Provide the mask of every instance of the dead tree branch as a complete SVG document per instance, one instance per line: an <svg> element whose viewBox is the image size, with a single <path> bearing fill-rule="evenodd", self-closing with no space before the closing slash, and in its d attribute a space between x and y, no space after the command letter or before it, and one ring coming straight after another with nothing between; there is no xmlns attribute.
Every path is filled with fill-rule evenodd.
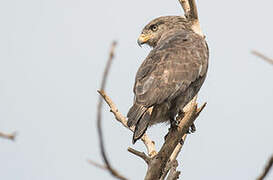
<svg viewBox="0 0 273 180"><path fill-rule="evenodd" d="M104 144L103 135L101 124L101 113L103 102L102 98L100 96L99 99L97 109L97 125L99 140L100 148L104 163L107 170L115 177L122 180L126 180L127 178L119 174L119 172L114 169L111 165L106 155ZM103 77L100 89L102 91L104 90L108 74L110 68L114 55L114 50L116 46L116 42L113 42L111 48L108 61L107 62L103 75Z"/></svg>
<svg viewBox="0 0 273 180"><path fill-rule="evenodd" d="M109 106L110 107L110 111L113 113L117 121L118 121L125 127L129 129L133 132L134 131L134 127L130 127L130 129L127 125L127 120L119 111L114 103L110 98L109 95L108 97L104 91L98 91L101 96L102 96L105 101ZM145 145L149 156L152 157L157 154L155 147L155 143L148 137L146 133L142 136L141 140Z"/></svg>
<svg viewBox="0 0 273 180"><path fill-rule="evenodd" d="M196 0L179 0L180 3L184 11L184 14L188 21L192 23L192 27L193 31L200 35L200 36L204 36L204 35L201 29L198 17L198 13L197 8L195 1Z"/></svg>
<svg viewBox="0 0 273 180"><path fill-rule="evenodd" d="M104 165L102 165L96 162L91 160L87 160L89 163L96 167L104 170L108 170L106 166Z"/></svg>
<svg viewBox="0 0 273 180"><path fill-rule="evenodd" d="M148 165L148 170L145 177L145 180L151 180L160 179L163 174L164 170L169 159L174 151L176 147L180 142L182 138L188 131L190 127L198 116L205 106L205 104L200 107L202 108L197 108L196 97L194 103L191 103L191 107L189 111L185 113L184 117L181 119L179 124L177 128L171 128L168 133L165 141L163 145L157 155L152 158L150 163Z"/></svg>
<svg viewBox="0 0 273 180"><path fill-rule="evenodd" d="M7 134L0 132L0 137L6 139L14 141L16 136L16 132L10 133L12 134Z"/></svg>
<svg viewBox="0 0 273 180"><path fill-rule="evenodd" d="M187 19L190 15L190 5L188 0L179 0L179 2L181 5L184 11L184 14Z"/></svg>
<svg viewBox="0 0 273 180"><path fill-rule="evenodd" d="M174 172L178 166L178 163L176 159L177 159L178 154L179 154L186 139L187 135L186 133L182 138L182 140L178 143L170 157L168 161L161 177L160 180L164 180L167 175L169 173L170 174L168 176L169 178L171 173L170 171L170 173L168 172L171 170L172 172L172 174L178 174L179 176L180 172L178 170L177 173ZM176 165L177 163L177 166L174 165ZM175 175L171 175L173 176Z"/></svg>
<svg viewBox="0 0 273 180"><path fill-rule="evenodd" d="M198 20L198 14L196 5L195 0L179 0L180 3L184 11L185 15L186 18L194 20Z"/></svg>
<svg viewBox="0 0 273 180"><path fill-rule="evenodd" d="M141 158L148 164L150 163L150 160L151 158L147 156L144 152L141 152L129 147L128 150L129 152Z"/></svg>
<svg viewBox="0 0 273 180"><path fill-rule="evenodd" d="M256 179L258 180L263 180L266 176L272 167L273 163L273 155L272 155L269 160L265 168L264 169L263 173ZM258 57L259 57L272 65L273 65L273 59L272 59L257 51L253 50L252 52L251 50L251 53Z"/></svg>
<svg viewBox="0 0 273 180"><path fill-rule="evenodd" d="M178 162L176 159L172 164L169 175L168 174L167 180L175 180L179 179L180 171L177 171L176 169L178 166Z"/></svg>
<svg viewBox="0 0 273 180"><path fill-rule="evenodd" d="M273 65L273 59L270 58L257 51L253 50L252 52L251 50L251 53L258 57L259 57L272 65Z"/></svg>
<svg viewBox="0 0 273 180"><path fill-rule="evenodd" d="M258 180L263 180L269 172L272 167L273 163L273 155L272 155L269 160L267 164L264 169L263 173L256 179Z"/></svg>
<svg viewBox="0 0 273 180"><path fill-rule="evenodd" d="M167 179L171 177L175 178L177 174L179 177L180 172L175 170L177 169L175 168L179 165L175 166L174 167L174 162L177 161L176 159L182 148L182 146L183 146L187 136L187 134L185 134L182 138L180 142L181 143L178 143L170 157L163 172L163 174L160 179L160 180L164 180L169 171L171 170L171 172L169 174ZM189 102L183 109L184 112L189 112L194 104L195 104L197 100L197 96L195 96L192 101ZM200 113L204 108L206 104L205 102L197 111L197 114L195 115L199 116ZM192 129L192 126L191 127ZM178 162L177 163L178 165Z"/></svg>

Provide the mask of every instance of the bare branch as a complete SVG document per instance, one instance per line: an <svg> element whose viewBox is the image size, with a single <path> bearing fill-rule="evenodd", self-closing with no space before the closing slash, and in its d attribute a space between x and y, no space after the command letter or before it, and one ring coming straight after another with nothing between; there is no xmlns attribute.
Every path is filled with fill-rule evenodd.
<svg viewBox="0 0 273 180"><path fill-rule="evenodd" d="M266 176L272 167L273 163L273 155L272 155L267 164L265 168L264 169L263 173L256 179L258 180L263 180ZM270 58L257 51L253 50L252 52L251 50L251 53L257 56L258 57L259 57L272 65L273 65L273 59Z"/></svg>
<svg viewBox="0 0 273 180"><path fill-rule="evenodd" d="M150 164L149 164L147 173L145 179L146 180L160 179L164 171L163 171L166 166L166 164L173 152L177 145L181 140L182 137L188 132L189 128L193 123L196 118L198 117L197 106L196 102L194 103L190 103L192 104L191 109L187 112L185 112L185 114L183 118L180 122L177 128L171 128L162 147L156 156L152 159ZM204 108L200 108L200 110L202 109Z"/></svg>
<svg viewBox="0 0 273 180"><path fill-rule="evenodd" d="M195 1L196 0L179 0L180 3L184 11L185 15L186 18L192 23L192 27L193 31L201 36L205 36L204 35L201 29L198 17L198 13L197 8Z"/></svg>
<svg viewBox="0 0 273 180"><path fill-rule="evenodd" d="M202 106L197 109L196 116L198 117L205 107L206 107L207 103L206 101Z"/></svg>
<svg viewBox="0 0 273 180"><path fill-rule="evenodd" d="M119 111L114 103L109 96L107 96L105 92L103 90L99 90L98 92L109 106L110 108L110 113L111 111L114 115L117 121L118 120L124 127L128 128L127 124L127 120Z"/></svg>
<svg viewBox="0 0 273 180"><path fill-rule="evenodd" d="M178 143L170 157L168 161L164 170L163 174L160 179L163 180L164 180L166 176L170 170L171 168L172 170L172 176L170 176L170 172L168 178L171 177L176 177L175 174L179 176L180 172L178 171L174 172L175 169L173 167L174 161L176 161L176 159L182 148L182 146L183 146L187 136L187 134L185 134L182 138L180 142L181 143ZM183 109L184 112L189 112L194 104L196 104L197 98L197 94ZM197 109L196 116L197 118L199 115L206 105L206 103L204 103L201 107ZM194 125L193 123L192 125Z"/></svg>
<svg viewBox="0 0 273 180"><path fill-rule="evenodd" d="M147 156L144 152L141 152L129 147L128 150L129 152L141 158L148 164L150 163L151 158Z"/></svg>
<svg viewBox="0 0 273 180"><path fill-rule="evenodd" d="M130 129L127 125L127 120L119 111L114 103L109 96L108 97L104 91L98 91L103 98L104 98L105 102L109 105L110 109L110 110L114 115L117 121L118 121L125 127L129 129L133 132L135 127L130 127ZM148 137L146 133L142 136L141 140L145 145L147 149L148 155L151 157L155 156L157 153L155 147L155 143Z"/></svg>
<svg viewBox="0 0 273 180"><path fill-rule="evenodd" d="M170 170L171 169L173 168L174 164L174 163L176 160L176 159L182 148L182 146L183 146L187 136L187 134L186 134L182 137L182 141L181 139L180 143L178 143L170 157L167 163L162 176L161 176L160 180L164 180L166 176ZM178 167L178 162L176 162L177 164Z"/></svg>
<svg viewBox="0 0 273 180"><path fill-rule="evenodd" d="M16 136L16 132L10 133L12 134L7 134L0 132L0 137L6 139L14 141Z"/></svg>
<svg viewBox="0 0 273 180"><path fill-rule="evenodd" d="M197 7L195 1L196 0L188 0L188 1L190 8L189 18L195 20L199 21L198 20L198 14Z"/></svg>
<svg viewBox="0 0 273 180"><path fill-rule="evenodd" d="M269 172L272 167L273 163L273 155L272 155L269 160L265 168L264 169L263 173L256 179L258 180L263 180Z"/></svg>
<svg viewBox="0 0 273 180"><path fill-rule="evenodd" d="M194 20L198 20L198 14L196 4L194 0L179 0L180 3L184 11L185 15L186 18Z"/></svg>
<svg viewBox="0 0 273 180"><path fill-rule="evenodd" d="M112 62L112 61L114 57L114 51L117 44L117 43L118 42L114 41L111 46L111 47L108 60L106 66L104 70L103 77L101 84L100 90L104 90L105 88L106 82L108 75Z"/></svg>
<svg viewBox="0 0 273 180"><path fill-rule="evenodd" d="M269 58L261 53L257 51L253 51L255 50L251 51L251 53L259 57L272 65L273 65L273 59Z"/></svg>
<svg viewBox="0 0 273 180"><path fill-rule="evenodd" d="M181 150L183 145L182 143L183 142L184 144L184 142L186 138L187 134L185 134L182 138L182 142L179 143L178 143L170 157L169 161L173 161L176 160L177 157Z"/></svg>
<svg viewBox="0 0 273 180"><path fill-rule="evenodd" d="M188 1L189 0L179 0L179 2L181 5L184 11L185 17L188 18L190 14L190 5Z"/></svg>
<svg viewBox="0 0 273 180"><path fill-rule="evenodd" d="M103 101L101 97L99 97L99 99L97 109L97 125L99 140L100 148L102 157L106 167L113 176L117 178L122 180L126 180L127 178L124 177L117 172L111 165L106 155L105 150L104 144L103 135L101 124L101 111L103 103ZM108 74L110 68L114 55L114 50L116 46L116 42L113 42L111 48L108 60L103 74L103 77L100 90L103 91L105 87Z"/></svg>
<svg viewBox="0 0 273 180"><path fill-rule="evenodd" d="M104 165L102 165L96 162L91 160L87 160L89 163L96 167L104 170L108 170L106 166Z"/></svg>

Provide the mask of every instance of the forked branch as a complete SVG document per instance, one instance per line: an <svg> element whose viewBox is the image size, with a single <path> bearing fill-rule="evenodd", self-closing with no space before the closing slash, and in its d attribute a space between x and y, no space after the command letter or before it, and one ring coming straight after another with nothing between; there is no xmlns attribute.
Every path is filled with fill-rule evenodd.
<svg viewBox="0 0 273 180"><path fill-rule="evenodd" d="M179 0L180 3L184 11L185 15L186 18L194 20L198 20L198 16L197 7L195 1L196 0Z"/></svg>
<svg viewBox="0 0 273 180"><path fill-rule="evenodd" d="M198 13L196 4L195 0L179 0L180 3L184 11L185 17L192 23L192 27L193 31L200 35L200 36L204 36L204 35L201 29L198 17Z"/></svg>
<svg viewBox="0 0 273 180"><path fill-rule="evenodd" d="M98 91L99 93L103 98L110 108L110 110L114 115L117 121L119 121L123 126L127 128L133 132L135 127L130 127L130 129L127 125L127 120L119 111L114 103L109 96L108 97L104 91ZM155 143L148 137L146 133L142 136L141 140L145 145L149 156L152 157L157 154L155 147Z"/></svg>
<svg viewBox="0 0 273 180"><path fill-rule="evenodd" d="M195 100L191 103L191 107L189 111L185 112L185 116L181 119L179 124L177 128L172 128L170 129L165 141L163 145L158 153L155 157L153 157L148 167L148 170L146 174L145 180L149 180L160 179L164 172L164 168L165 168L167 163L175 149L180 142L182 138L188 131L190 127L193 123L200 113L204 108L206 104L204 104L199 108L197 108L197 104Z"/></svg>

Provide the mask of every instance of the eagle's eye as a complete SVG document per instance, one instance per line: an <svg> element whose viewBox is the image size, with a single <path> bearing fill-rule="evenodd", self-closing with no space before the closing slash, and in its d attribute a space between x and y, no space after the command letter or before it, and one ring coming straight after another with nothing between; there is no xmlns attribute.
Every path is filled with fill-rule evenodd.
<svg viewBox="0 0 273 180"><path fill-rule="evenodd" d="M155 23L154 25L151 25L150 28L153 32L157 31L158 27Z"/></svg>

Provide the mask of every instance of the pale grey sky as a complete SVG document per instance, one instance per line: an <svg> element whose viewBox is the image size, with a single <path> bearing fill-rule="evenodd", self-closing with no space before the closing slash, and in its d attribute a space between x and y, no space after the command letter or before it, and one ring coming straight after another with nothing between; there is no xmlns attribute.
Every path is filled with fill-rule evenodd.
<svg viewBox="0 0 273 180"><path fill-rule="evenodd" d="M107 92L115 102L122 113L126 114L133 99L132 89L135 75L138 67L149 51L148 47L138 48L136 41L142 27L155 17L166 15L184 14L177 0L168 1L148 0L129 1L59 0L15 0L13 1L0 1L0 110L0 131L5 132L19 131L19 135L15 143L0 138L0 177L9 180L36 180L113 179L109 174L88 164L87 158L101 163L98 145L96 126L96 107L98 96L96 91L99 87L101 76L108 54L110 44L113 39L118 41L114 63L111 70L107 87ZM196 122L197 132L188 138L179 159L182 179L195 180L211 179L215 180L246 179L255 179L261 172L267 159L273 152L273 114L272 110L273 90L273 67L262 60L250 54L250 50L255 49L273 58L272 44L273 32L272 18L273 1L264 0L256 1L218 1L214 0L202 1L198 0L198 8L202 28L207 37L210 50L210 63L208 77L200 93L200 102L208 101L207 107ZM132 134L115 121L107 106L104 106L103 123L107 152L113 165L123 174L131 179L138 180L144 177L146 166L140 159L128 153L126 148L130 146L140 150L145 150L141 142L131 145ZM159 147L168 128L164 125L159 125L150 129L148 133L156 142ZM268 179L273 179L272 171Z"/></svg>

